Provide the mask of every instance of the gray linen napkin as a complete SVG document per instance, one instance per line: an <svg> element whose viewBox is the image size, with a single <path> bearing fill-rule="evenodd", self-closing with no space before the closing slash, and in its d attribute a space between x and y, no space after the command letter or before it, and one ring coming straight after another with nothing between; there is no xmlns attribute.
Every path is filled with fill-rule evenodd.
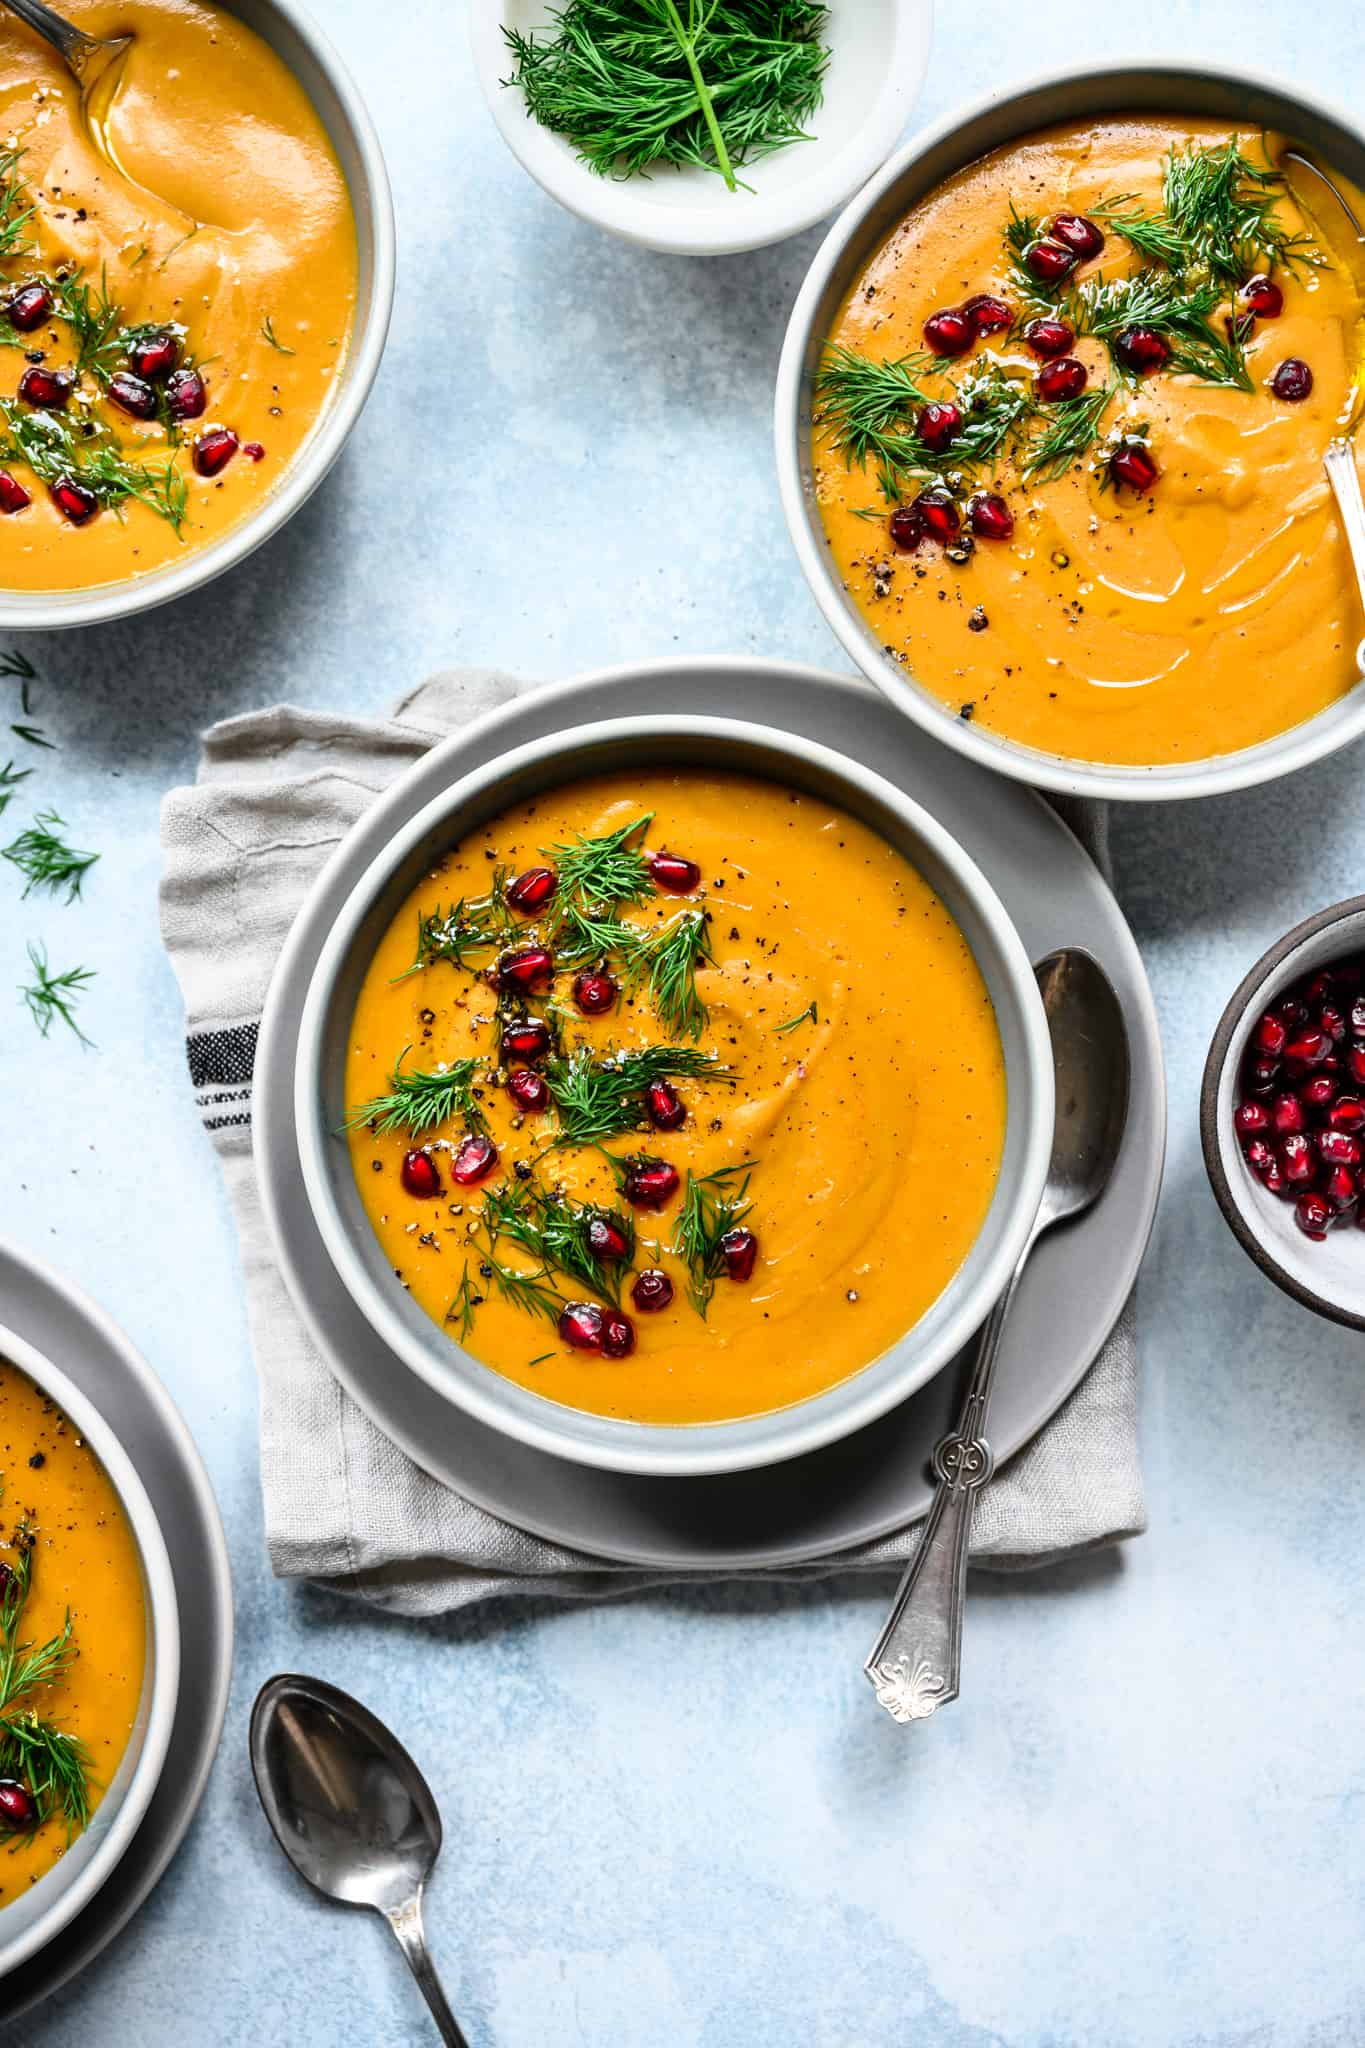
<svg viewBox="0 0 1365 2048"><path fill-rule="evenodd" d="M315 1580L402 1613L436 1613L507 1593L593 1598L677 1581L683 1574L634 1569L567 1550L503 1523L431 1479L389 1441L343 1391L303 1330L275 1264L254 1178L250 1135L252 1070L258 1025L272 970L300 904L336 844L376 796L438 739L527 686L490 671L440 673L397 705L388 720L357 721L280 707L220 723L206 733L196 786L169 792L162 810L162 929L186 1006L188 1061L203 1121L222 1164L239 1234L260 1392L261 1452L267 1542L276 1576ZM1137 1448L1137 1364L1132 1303L1090 1373L1045 1430L994 1479L977 1506L973 1560L1002 1570L1035 1565L1140 1532L1146 1517ZM779 1576L795 1578L895 1567L914 1552L914 1529ZM1070 820L1102 860L1102 818L1072 813Z"/></svg>

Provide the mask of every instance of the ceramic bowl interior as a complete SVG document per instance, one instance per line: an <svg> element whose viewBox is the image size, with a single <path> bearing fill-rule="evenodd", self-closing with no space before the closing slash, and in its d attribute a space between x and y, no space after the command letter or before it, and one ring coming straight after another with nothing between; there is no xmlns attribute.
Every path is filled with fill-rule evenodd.
<svg viewBox="0 0 1365 2048"><path fill-rule="evenodd" d="M1259 1184L1244 1158L1232 1124L1239 1072L1252 1030L1261 1014L1297 979L1344 956L1365 951L1365 896L1324 910L1289 933L1259 960L1234 994L1221 1019L1208 1056L1201 1095L1201 1132L1207 1171L1222 1212L1242 1246L1267 1275L1301 1303L1338 1322L1365 1330L1365 1231L1344 1223L1330 1230L1322 1243L1305 1239L1294 1220L1293 1205L1270 1194Z"/></svg>
<svg viewBox="0 0 1365 2048"><path fill-rule="evenodd" d="M757 248L800 232L839 208L883 162L903 132L927 68L933 0L831 0L827 38L832 54L822 102L811 124L812 137L747 166L741 175L748 189L730 193L716 174L688 167L622 180L599 176L578 159L569 141L534 122L519 91L503 86L513 67L502 30L544 30L551 21L556 0L487 0L469 10L476 64L488 105L509 148L545 191L580 217L641 246L678 254L719 254Z"/></svg>
<svg viewBox="0 0 1365 2048"><path fill-rule="evenodd" d="M211 544L188 555L184 562L138 577L79 591L41 592L0 591L0 626L21 630L85 626L147 610L200 587L244 559L288 521L321 482L340 453L366 402L383 352L393 302L395 257L392 203L382 151L364 104L339 58L295 0L232 0L231 11L263 38L301 83L325 126L346 179L355 219L358 253L357 297L352 341L334 391L309 440L259 507Z"/></svg>
<svg viewBox="0 0 1365 2048"><path fill-rule="evenodd" d="M743 1469L790 1458L857 1429L903 1399L951 1358L984 1318L1014 1265L1041 1196L1053 1129L1053 1073L1046 1021L1028 958L1006 912L983 875L937 823L890 784L812 742L736 721L675 717L617 721L530 744L477 770L421 811L364 874L335 923L309 985L298 1041L295 1096L299 1149L308 1198L340 1279L386 1345L436 1391L495 1427L550 1453L617 1470L685 1475ZM492 816L548 788L601 772L681 766L748 773L827 798L864 821L906 856L951 910L976 957L995 1007L1007 1068L1008 1118L999 1184L978 1239L956 1276L924 1317L889 1352L840 1385L793 1407L736 1422L658 1428L582 1413L515 1385L462 1351L397 1285L364 1213L343 1136L345 1055L356 998L376 945L414 885L442 852Z"/></svg>
<svg viewBox="0 0 1365 2048"><path fill-rule="evenodd" d="M146 1624L144 1679L137 1717L122 1758L89 1825L54 1866L31 1889L0 1910L0 1977L15 1969L60 1933L107 1882L142 1820L162 1772L173 1725L180 1681L180 1631L178 1607L169 1558L154 1509L128 1456L95 1407L53 1363L15 1333L0 1326L0 1359L22 1370L45 1391L93 1449L115 1489L132 1530L141 1567Z"/></svg>
<svg viewBox="0 0 1365 2048"><path fill-rule="evenodd" d="M1027 748L963 720L889 657L845 590L825 537L814 489L811 450L812 393L822 349L848 292L872 255L910 209L954 173L991 150L1051 124L1140 110L1210 117L1289 133L1358 183L1365 179L1365 132L1346 115L1294 89L1255 76L1171 63L1125 63L1079 69L983 102L936 125L901 151L845 210L817 254L791 315L778 376L774 419L779 480L788 524L804 572L827 621L863 672L932 736L995 770L1046 788L1112 799L1179 799L1244 787L1290 772L1342 746L1365 729L1365 689L1358 686L1310 721L1253 747L1203 761L1147 768L1088 763Z"/></svg>

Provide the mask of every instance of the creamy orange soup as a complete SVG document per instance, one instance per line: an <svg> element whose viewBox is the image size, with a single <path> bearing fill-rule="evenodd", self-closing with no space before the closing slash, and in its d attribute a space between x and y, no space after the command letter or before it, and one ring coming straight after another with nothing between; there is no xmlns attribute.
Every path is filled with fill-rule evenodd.
<svg viewBox="0 0 1365 2048"><path fill-rule="evenodd" d="M6 12L0 18L0 528L0 586L33 591L89 587L156 570L211 542L259 505L287 471L336 391L351 332L357 281L356 231L343 177L319 118L300 85L262 40L224 9L187 0L72 0L65 13L96 37L132 33L131 49L92 86L87 105L55 52Z"/></svg>
<svg viewBox="0 0 1365 2048"><path fill-rule="evenodd" d="M145 1623L141 1570L134 1539L115 1491L92 1451L39 1388L15 1367L0 1361L0 1565L0 1635L18 1648L13 1669L21 1669L27 1652L67 1643L43 1682L26 1689L0 1681L0 1905L11 1902L53 1867L78 1829L65 1815L58 1792L45 1793L38 1761L46 1747L18 1749L7 1729L32 1713L60 1746L74 1740L84 1755L77 1774L92 1814L117 1770L137 1714L143 1682Z"/></svg>
<svg viewBox="0 0 1365 2048"><path fill-rule="evenodd" d="M1003 1058L988 992L959 928L919 875L871 830L820 800L757 780L683 772L584 780L505 814L458 846L424 880L380 944L357 1001L346 1073L353 1167L366 1210L398 1280L454 1341L520 1384L572 1407L645 1422L694 1423L765 1412L827 1389L883 1353L925 1312L960 1266L982 1224L998 1174L1006 1109ZM602 1247L587 1281L575 1248ZM614 836L615 867L603 865L601 842Z"/></svg>
<svg viewBox="0 0 1365 2048"><path fill-rule="evenodd" d="M1310 717L1353 688L1363 619L1346 545L1322 468L1323 451L1345 420L1362 351L1360 266L1331 200L1308 206L1268 172L1285 140L1182 119L1136 116L1069 124L1033 135L973 163L914 208L868 263L841 312L825 362L815 440L817 491L830 547L848 592L891 659L961 716L1035 749L1088 760L1147 765L1196 760L1255 744ZM1029 255L1060 215L1099 227L1104 247L1077 255L1061 277L1037 278L1027 264L1056 269L1057 257ZM952 325L925 326L980 295L1001 302L959 356L935 355L932 344L960 340ZM1037 320L1062 321L1072 337L1050 358L1031 347L1026 330ZM974 460L973 451L1015 407L1020 413L999 444ZM1242 224L1242 239L1229 243L1219 190ZM902 392L869 370L899 362ZM926 408L947 403L962 415L957 430ZM1227 178L1232 144L1251 167ZM904 460L882 484L886 447ZM1118 220L1138 223L1139 249Z"/></svg>

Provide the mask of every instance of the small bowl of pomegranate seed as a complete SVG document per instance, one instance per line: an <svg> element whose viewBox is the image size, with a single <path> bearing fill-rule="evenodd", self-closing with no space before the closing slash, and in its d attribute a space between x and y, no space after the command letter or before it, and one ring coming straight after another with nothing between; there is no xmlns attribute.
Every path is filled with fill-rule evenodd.
<svg viewBox="0 0 1365 2048"><path fill-rule="evenodd" d="M1364 895L1324 910L1297 926L1266 952L1243 981L1222 1015L1206 1064L1201 1100L1201 1131L1206 1165L1214 1192L1233 1233L1261 1270L1306 1307L1351 1327L1365 1329L1365 901Z"/></svg>

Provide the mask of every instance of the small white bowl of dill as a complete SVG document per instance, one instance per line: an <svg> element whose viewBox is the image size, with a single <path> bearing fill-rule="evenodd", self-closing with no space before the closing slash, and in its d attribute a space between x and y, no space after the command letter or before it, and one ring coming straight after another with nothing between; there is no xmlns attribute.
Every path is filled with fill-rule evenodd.
<svg viewBox="0 0 1365 2048"><path fill-rule="evenodd" d="M493 116L512 152L545 191L576 215L638 245L677 254L717 255L759 248L799 233L843 206L883 164L906 128L928 64L933 0L553 0L477 0L470 13L476 68Z"/></svg>

